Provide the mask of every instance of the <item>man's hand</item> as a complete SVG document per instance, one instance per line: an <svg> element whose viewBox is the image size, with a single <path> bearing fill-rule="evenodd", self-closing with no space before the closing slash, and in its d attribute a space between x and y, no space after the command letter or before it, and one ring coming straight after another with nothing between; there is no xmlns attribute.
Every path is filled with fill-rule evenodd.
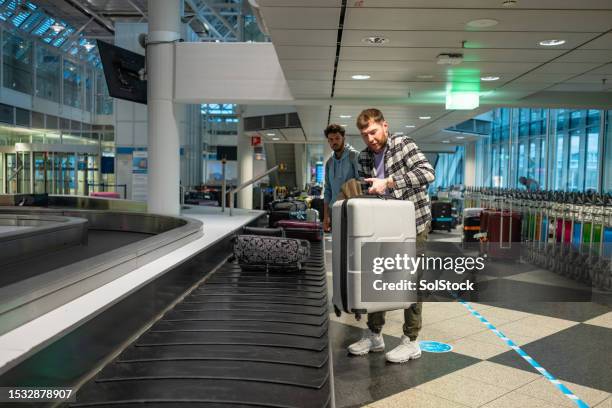
<svg viewBox="0 0 612 408"><path fill-rule="evenodd" d="M323 228L324 228L324 232L330 232L331 230L331 222L329 217L327 217L324 219L324 223Z"/></svg>
<svg viewBox="0 0 612 408"><path fill-rule="evenodd" d="M366 178L363 180L372 186L368 190L368 194L376 194L381 195L385 194L386 189L392 187L392 179L389 177L388 179L370 178Z"/></svg>

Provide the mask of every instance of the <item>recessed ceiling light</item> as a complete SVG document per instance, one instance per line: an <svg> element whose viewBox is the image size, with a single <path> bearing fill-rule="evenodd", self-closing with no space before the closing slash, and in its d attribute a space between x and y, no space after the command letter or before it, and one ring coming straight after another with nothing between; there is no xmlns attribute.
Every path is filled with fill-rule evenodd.
<svg viewBox="0 0 612 408"><path fill-rule="evenodd" d="M456 136L456 139L461 140L466 138L463 136Z"/></svg>
<svg viewBox="0 0 612 408"><path fill-rule="evenodd" d="M427 120L431 119L431 116L419 116L419 119L423 120Z"/></svg>
<svg viewBox="0 0 612 408"><path fill-rule="evenodd" d="M339 117L345 119L353 117L350 115L339 115Z"/></svg>
<svg viewBox="0 0 612 408"><path fill-rule="evenodd" d="M370 75L364 74L357 74L352 76L352 79L359 80L365 80L370 78Z"/></svg>
<svg viewBox="0 0 612 408"><path fill-rule="evenodd" d="M500 22L499 21L494 19L476 19L478 20L473 20L468 22L466 25L471 28L486 28L491 27L496 25Z"/></svg>
<svg viewBox="0 0 612 408"><path fill-rule="evenodd" d="M417 78L422 79L429 79L433 78L433 75L427 74L423 74L421 75L417 75Z"/></svg>
<svg viewBox="0 0 612 408"><path fill-rule="evenodd" d="M58 33L65 29L65 27L61 24L57 22L56 22L50 27L56 34Z"/></svg>
<svg viewBox="0 0 612 408"><path fill-rule="evenodd" d="M560 45L565 44L566 41L561 39L552 39L548 40L544 40L539 42L540 45L545 46L556 46Z"/></svg>
<svg viewBox="0 0 612 408"><path fill-rule="evenodd" d="M404 127L409 128L414 128L417 126L413 125L407 125Z"/></svg>
<svg viewBox="0 0 612 408"><path fill-rule="evenodd" d="M379 36L369 36L371 37L366 37L362 39L362 42L369 44L376 45L383 45L389 42L387 38Z"/></svg>
<svg viewBox="0 0 612 408"><path fill-rule="evenodd" d="M277 137L275 137L271 139L274 141L277 141L281 139Z"/></svg>
<svg viewBox="0 0 612 408"><path fill-rule="evenodd" d="M444 143L450 143L450 141L448 140L444 140L440 142Z"/></svg>
<svg viewBox="0 0 612 408"><path fill-rule="evenodd" d="M480 78L482 79L480 80L485 81L496 81L500 79L500 77L498 76L485 76Z"/></svg>
<svg viewBox="0 0 612 408"><path fill-rule="evenodd" d="M267 136L274 136L277 134L273 133L266 133Z"/></svg>
<svg viewBox="0 0 612 408"><path fill-rule="evenodd" d="M342 127L346 127L348 125L344 124L339 125Z"/></svg>

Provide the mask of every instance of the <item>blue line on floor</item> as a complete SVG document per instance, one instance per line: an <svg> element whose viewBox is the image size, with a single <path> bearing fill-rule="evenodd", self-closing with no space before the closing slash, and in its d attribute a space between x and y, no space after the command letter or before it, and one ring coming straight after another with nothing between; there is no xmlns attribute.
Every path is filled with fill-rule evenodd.
<svg viewBox="0 0 612 408"><path fill-rule="evenodd" d="M553 376L543 367L510 339L489 322L471 306L468 302L458 299L458 301L470 311L472 315L479 319L486 327L494 333L512 349L516 352L535 369L579 407L584 408L588 408L589 406L557 379Z"/></svg>

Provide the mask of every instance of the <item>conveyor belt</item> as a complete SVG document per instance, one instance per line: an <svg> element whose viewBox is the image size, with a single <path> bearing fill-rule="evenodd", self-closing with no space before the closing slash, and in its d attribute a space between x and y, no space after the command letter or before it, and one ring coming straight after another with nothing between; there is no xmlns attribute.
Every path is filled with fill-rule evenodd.
<svg viewBox="0 0 612 408"><path fill-rule="evenodd" d="M194 290L96 376L78 391L75 407L101 406L122 407L144 404L148 407L251 407L255 406L278 407L325 407L331 405L330 372L328 357L328 308L323 243L311 243L311 256L302 272L271 272L243 271L235 264L227 263Z"/></svg>

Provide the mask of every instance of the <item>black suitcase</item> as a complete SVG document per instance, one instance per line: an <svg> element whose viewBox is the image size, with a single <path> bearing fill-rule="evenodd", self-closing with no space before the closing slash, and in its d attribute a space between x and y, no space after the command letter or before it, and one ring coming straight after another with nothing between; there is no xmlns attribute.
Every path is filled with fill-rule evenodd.
<svg viewBox="0 0 612 408"><path fill-rule="evenodd" d="M271 211L269 214L268 226L272 228L276 226L277 222L283 220L287 220L291 219L291 211Z"/></svg>
<svg viewBox="0 0 612 408"><path fill-rule="evenodd" d="M322 223L324 220L324 199L318 198L313 198L311 202L311 207L319 212L319 218ZM330 210L331 212L331 207Z"/></svg>
<svg viewBox="0 0 612 408"><path fill-rule="evenodd" d="M305 202L297 200L278 200L270 203L270 208L269 206L271 212L276 211L290 211L288 212L297 211L304 211L308 208Z"/></svg>
<svg viewBox="0 0 612 408"><path fill-rule="evenodd" d="M310 255L310 243L304 240L281 237L250 235L240 235L236 237L233 249L234 256L242 269L247 270L300 270L303 262L307 260Z"/></svg>
<svg viewBox="0 0 612 408"><path fill-rule="evenodd" d="M244 226L242 231L242 235L249 235L270 236L283 237L285 236L283 228L272 228L256 227Z"/></svg>
<svg viewBox="0 0 612 408"><path fill-rule="evenodd" d="M432 230L445 230L449 231L453 228L452 204L448 202L441 202L432 202L431 207L432 224L431 227Z"/></svg>

